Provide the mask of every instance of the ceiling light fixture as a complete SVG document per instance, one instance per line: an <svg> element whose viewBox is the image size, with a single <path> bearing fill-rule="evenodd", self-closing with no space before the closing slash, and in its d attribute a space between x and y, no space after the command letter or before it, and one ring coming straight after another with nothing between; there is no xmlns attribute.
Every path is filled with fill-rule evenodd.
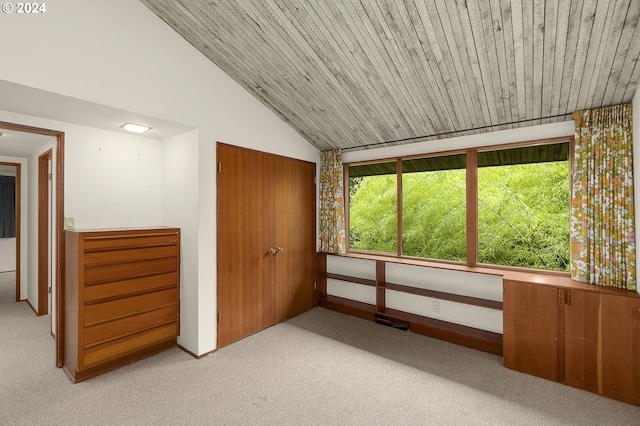
<svg viewBox="0 0 640 426"><path fill-rule="evenodd" d="M150 127L138 124L127 122L120 126L122 128L128 131L136 133L144 133L150 130L151 129Z"/></svg>

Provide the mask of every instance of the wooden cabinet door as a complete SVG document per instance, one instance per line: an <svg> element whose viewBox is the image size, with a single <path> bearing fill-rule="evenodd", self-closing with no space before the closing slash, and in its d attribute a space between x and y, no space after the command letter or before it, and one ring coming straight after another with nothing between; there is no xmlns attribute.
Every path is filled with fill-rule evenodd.
<svg viewBox="0 0 640 426"><path fill-rule="evenodd" d="M219 164L218 179L217 266L218 300L218 347L225 346L275 323L275 292L274 288L275 270L274 255L268 251L275 246L275 204L273 180L274 166L274 157L250 150L218 144L217 156Z"/></svg>
<svg viewBox="0 0 640 426"><path fill-rule="evenodd" d="M504 326L503 335L504 365L508 368L558 382L560 373L559 362L558 328L560 308L558 302L558 292L557 288L528 283L504 280Z"/></svg>
<svg viewBox="0 0 640 426"><path fill-rule="evenodd" d="M276 322L280 322L313 308L316 300L314 285L316 269L316 228L315 224L316 206L315 178L316 172L316 164L282 157L276 159L275 176L276 239L278 247L283 251L275 256L276 266L276 301L275 310Z"/></svg>
<svg viewBox="0 0 640 426"><path fill-rule="evenodd" d="M564 364L564 383L570 386L598 393L598 376L597 367L598 345L598 324L600 297L598 293L586 291L558 289L563 300L564 313Z"/></svg>
<svg viewBox="0 0 640 426"><path fill-rule="evenodd" d="M636 297L626 297L615 295L603 295L601 297L601 357L600 365L602 381L601 386L601 394L608 397L636 405L640 405L640 300Z"/></svg>

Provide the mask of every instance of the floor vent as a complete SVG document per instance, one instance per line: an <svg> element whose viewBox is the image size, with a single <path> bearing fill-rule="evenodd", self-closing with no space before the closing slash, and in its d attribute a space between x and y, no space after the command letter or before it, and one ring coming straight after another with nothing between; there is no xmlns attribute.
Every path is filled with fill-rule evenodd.
<svg viewBox="0 0 640 426"><path fill-rule="evenodd" d="M385 317L379 314L375 314L375 322L379 324L398 329L407 331L409 328L409 324L408 322L392 319Z"/></svg>

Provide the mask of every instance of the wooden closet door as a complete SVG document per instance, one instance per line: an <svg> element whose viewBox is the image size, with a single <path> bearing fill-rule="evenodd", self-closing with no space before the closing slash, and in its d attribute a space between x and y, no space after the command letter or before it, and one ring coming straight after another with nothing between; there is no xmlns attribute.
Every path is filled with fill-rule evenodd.
<svg viewBox="0 0 640 426"><path fill-rule="evenodd" d="M218 212L217 232L218 236L217 254L218 312L218 347L225 346L275 323L275 293L274 289L275 269L275 255L269 253L269 249L275 246L275 204L273 180L274 166L274 157L257 152L218 143L217 156L219 165L217 190Z"/></svg>
<svg viewBox="0 0 640 426"><path fill-rule="evenodd" d="M276 203L276 237L277 245L284 250L275 256L276 266L276 303L275 308L276 322L280 322L313 308L316 300L314 285L316 266L316 225L315 221L316 211L316 195L315 186L316 164L308 162L278 157L276 163L274 180Z"/></svg>

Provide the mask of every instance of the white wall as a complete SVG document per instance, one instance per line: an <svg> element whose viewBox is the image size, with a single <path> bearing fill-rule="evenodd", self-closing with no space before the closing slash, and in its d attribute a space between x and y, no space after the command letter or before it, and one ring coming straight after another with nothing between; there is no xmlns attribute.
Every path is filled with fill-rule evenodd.
<svg viewBox="0 0 640 426"><path fill-rule="evenodd" d="M16 238L0 238L0 272L12 271L16 270Z"/></svg>
<svg viewBox="0 0 640 426"><path fill-rule="evenodd" d="M181 305L190 307L180 311L181 324L196 324L190 327L181 327L181 334L178 340L179 344L186 348L198 348L198 267L198 243L198 170L193 165L198 163L198 130L193 131L163 141L162 211L162 221L165 226L181 227L181 286L180 291Z"/></svg>
<svg viewBox="0 0 640 426"><path fill-rule="evenodd" d="M155 226L162 224L162 142L139 136L129 135L81 126L65 126L65 216L75 216L75 229L115 227L132 227Z"/></svg>
<svg viewBox="0 0 640 426"><path fill-rule="evenodd" d="M198 129L197 163L189 165L188 170L197 170L198 179L197 237L185 241L183 248L187 253L197 253L197 273L186 275L183 284L188 288L197 287L197 297L188 297L181 306L185 312L197 312L197 320L189 317L181 324L187 349L199 355L215 349L216 335L216 206L215 143L219 141L319 163L319 152L303 138L219 69L139 2L124 0L101 1L61 0L48 7L46 14L25 19L15 14L0 14L0 39L12 41L4 44L0 79L117 108L192 126ZM83 197L87 196L99 203L84 183L73 183L83 154L106 155L111 158L112 153L96 154L96 143L87 148L78 143L69 143L65 153L65 215L85 218L76 225L90 227L124 223L133 225L146 214L147 208L138 203L133 207L115 212L108 205L105 213L86 208ZM102 181L105 186L94 189L113 195L110 183ZM192 333L197 333L197 346L188 337ZM123 155L130 165L137 160Z"/></svg>
<svg viewBox="0 0 640 426"><path fill-rule="evenodd" d="M385 268L385 282L440 292L502 302L503 290L503 281L501 276L408 265L387 262ZM501 310L487 308L391 290L385 290L385 304L387 308L501 334L503 330L503 316ZM375 280L376 276L376 263L370 260L343 257L328 255L327 260L327 272L347 276ZM327 279L327 294L372 305L376 305L376 287L334 279ZM433 308L434 301L440 305L437 311Z"/></svg>
<svg viewBox="0 0 640 426"><path fill-rule="evenodd" d="M162 142L144 137L124 134L4 111L0 111L0 121L4 121L65 132L65 216L74 216L76 229L147 226L162 226ZM55 142L40 149L27 160L0 156L1 161L22 162L22 227L21 288L23 298L27 298L35 308L38 298L37 287L37 185L29 182L37 183L38 163L38 156L53 147L53 163L56 161ZM57 288L54 280L53 287L54 295ZM56 209L54 197L53 209Z"/></svg>
<svg viewBox="0 0 640 426"><path fill-rule="evenodd" d="M557 137L570 136L574 135L574 121L556 123L478 134L398 146L394 146L343 153L342 158L343 162L356 162L422 154L470 148L536 140Z"/></svg>
<svg viewBox="0 0 640 426"><path fill-rule="evenodd" d="M29 226L28 223L28 211L29 205L28 200L29 182L28 174L29 172L28 159L24 158L7 156L0 155L0 161L14 163L19 163L21 167L21 224L20 228L21 234L20 261L20 269L21 273L20 280L20 296L21 300L27 299L27 289L29 276L28 267L28 244L27 240ZM14 246L15 248L15 239L14 241ZM16 268L14 266L12 270Z"/></svg>

